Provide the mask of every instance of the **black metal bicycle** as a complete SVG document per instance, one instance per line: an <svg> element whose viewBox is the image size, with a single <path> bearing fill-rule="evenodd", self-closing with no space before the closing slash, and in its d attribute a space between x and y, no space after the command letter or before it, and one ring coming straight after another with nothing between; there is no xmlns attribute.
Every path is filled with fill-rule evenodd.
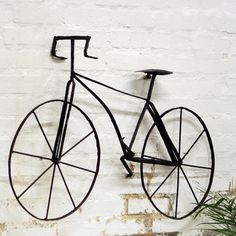
<svg viewBox="0 0 236 236"><path fill-rule="evenodd" d="M71 214L81 207L89 195L95 183L98 174L100 162L100 144L98 135L94 125L88 115L79 107L73 103L76 81L100 103L107 113L115 129L122 152L121 161L128 173L128 177L132 176L133 172L126 161L140 163L140 174L142 186L147 197L158 212L172 219L183 219L196 211L205 200L212 184L215 163L213 147L210 135L206 126L201 117L188 108L182 107L172 108L160 115L151 100L152 93L156 76L169 74L173 72L157 69L149 69L138 71L143 73L150 82L147 97L137 96L117 89L75 72L74 65L75 40L85 40L84 56L89 58L96 59L96 57L89 56L87 52L90 40L90 36L54 36L51 53L54 58L61 60L67 59L56 54L57 41L68 40L71 44L70 65L70 77L67 83L64 100L53 100L47 101L37 106L28 113L21 123L15 134L10 150L9 159L9 172L10 184L14 194L21 207L32 216L41 220L58 220ZM126 144L121 134L120 129L111 111L101 98L89 87L85 81L93 82L112 90L143 101L144 105L141 111L130 142ZM139 156L137 156L133 148L141 124L146 115L151 118L152 124L148 130Z"/></svg>

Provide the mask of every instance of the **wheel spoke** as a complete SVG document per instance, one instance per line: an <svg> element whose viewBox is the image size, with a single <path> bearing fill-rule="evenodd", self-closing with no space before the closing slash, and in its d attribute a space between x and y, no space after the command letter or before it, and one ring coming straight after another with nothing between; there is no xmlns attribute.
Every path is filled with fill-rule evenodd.
<svg viewBox="0 0 236 236"><path fill-rule="evenodd" d="M71 194L69 190L69 188L67 184L64 176L59 165L57 165L61 176L65 186L67 190L69 196L74 207L75 209L76 207L76 206L73 199Z"/></svg>
<svg viewBox="0 0 236 236"><path fill-rule="evenodd" d="M161 187L171 175L177 167L176 165L172 170L162 182L158 187L153 193L150 197L152 198Z"/></svg>
<svg viewBox="0 0 236 236"><path fill-rule="evenodd" d="M54 179L55 175L56 165L54 165L52 176L50 188L48 199L48 201L46 215L45 219L49 218L48 217L49 210L51 201L52 190L53 188Z"/></svg>
<svg viewBox="0 0 236 236"><path fill-rule="evenodd" d="M82 167L76 166L75 165L63 162L60 161L59 164L67 165L68 166L79 169L85 171L92 173L94 173L95 175L96 172L92 170L87 169Z"/></svg>
<svg viewBox="0 0 236 236"><path fill-rule="evenodd" d="M44 171L30 184L21 194L17 196L18 199L24 195L38 180L52 167L53 163Z"/></svg>
<svg viewBox="0 0 236 236"><path fill-rule="evenodd" d="M180 167L181 170L184 176L185 180L186 180L189 187L198 205L199 203L199 202L196 196L190 183L182 167Z"/></svg>
<svg viewBox="0 0 236 236"><path fill-rule="evenodd" d="M51 161L51 159L49 158L37 155L35 155L27 153L16 151L12 151L12 153L13 153L26 156L37 158L45 160L47 160Z"/></svg>
<svg viewBox="0 0 236 236"><path fill-rule="evenodd" d="M65 152L61 155L61 158L64 156L73 149L79 144L92 134L94 131L92 131L89 133L80 140Z"/></svg>
<svg viewBox="0 0 236 236"><path fill-rule="evenodd" d="M190 147L182 158L183 161L185 158L194 146L200 138L205 131L206 130L203 130L196 139Z"/></svg>
<svg viewBox="0 0 236 236"><path fill-rule="evenodd" d="M178 207L179 193L179 166L177 169L177 185L176 194L176 198L175 213L175 218L177 218Z"/></svg>
<svg viewBox="0 0 236 236"><path fill-rule="evenodd" d="M44 131L42 126L35 112L33 112L34 115L36 119L42 133L44 137L46 142L47 142L48 146L52 153L53 153L52 147L51 146Z"/></svg>
<svg viewBox="0 0 236 236"><path fill-rule="evenodd" d="M179 131L179 148L178 152L179 150L179 156L181 152L181 142L182 128L182 108L180 108L180 116Z"/></svg>
<svg viewBox="0 0 236 236"><path fill-rule="evenodd" d="M213 168L201 166L188 164L182 164L182 166L185 166L194 168L205 169L210 170Z"/></svg>

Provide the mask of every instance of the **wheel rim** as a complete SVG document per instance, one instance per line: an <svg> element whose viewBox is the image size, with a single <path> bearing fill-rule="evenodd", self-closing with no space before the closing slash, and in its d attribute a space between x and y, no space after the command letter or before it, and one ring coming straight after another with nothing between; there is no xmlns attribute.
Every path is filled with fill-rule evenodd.
<svg viewBox="0 0 236 236"><path fill-rule="evenodd" d="M174 219L182 219L190 215L197 210L200 204L204 202L211 187L213 178L215 161L214 160L214 154L212 142L207 128L202 119L194 112L187 108L182 107L178 107L166 111L161 116L170 137L177 150L180 154L182 161L182 165L172 167L141 163L140 167L142 184L144 190L148 198L156 210L167 217ZM141 157L144 158L154 158L156 157L170 160L166 150L154 123L146 135Z"/></svg>
<svg viewBox="0 0 236 236"><path fill-rule="evenodd" d="M32 216L41 220L57 220L68 216L81 207L89 195L95 183L98 174L100 161L100 148L98 136L93 124L89 118L81 109L74 105L72 105L70 118L68 123L67 134L61 158L58 163L53 163L51 159L61 110L63 102L62 100L50 100L39 105L29 112L20 125L15 135L11 146L8 163L10 184L14 194L21 207Z"/></svg>

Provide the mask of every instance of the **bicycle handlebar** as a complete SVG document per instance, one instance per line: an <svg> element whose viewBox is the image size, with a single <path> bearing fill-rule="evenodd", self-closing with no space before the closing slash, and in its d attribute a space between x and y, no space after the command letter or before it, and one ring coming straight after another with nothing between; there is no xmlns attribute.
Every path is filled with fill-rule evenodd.
<svg viewBox="0 0 236 236"><path fill-rule="evenodd" d="M85 40L84 52L84 56L90 58L94 59L98 59L97 57L89 56L87 52L89 45L89 44L91 37L89 36L54 36L51 50L51 56L52 56L58 59L63 60L67 59L66 57L58 56L56 53L56 51L57 41L62 40L72 40L70 41L79 40Z"/></svg>

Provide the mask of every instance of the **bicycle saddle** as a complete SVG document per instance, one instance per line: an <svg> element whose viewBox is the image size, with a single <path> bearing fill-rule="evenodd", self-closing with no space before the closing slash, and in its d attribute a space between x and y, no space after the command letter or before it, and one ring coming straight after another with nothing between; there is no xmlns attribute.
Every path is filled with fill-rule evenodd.
<svg viewBox="0 0 236 236"><path fill-rule="evenodd" d="M165 75L172 74L173 72L165 70L157 69L143 69L145 70L140 70L135 72L143 72L147 74L147 78L151 78L151 75Z"/></svg>

